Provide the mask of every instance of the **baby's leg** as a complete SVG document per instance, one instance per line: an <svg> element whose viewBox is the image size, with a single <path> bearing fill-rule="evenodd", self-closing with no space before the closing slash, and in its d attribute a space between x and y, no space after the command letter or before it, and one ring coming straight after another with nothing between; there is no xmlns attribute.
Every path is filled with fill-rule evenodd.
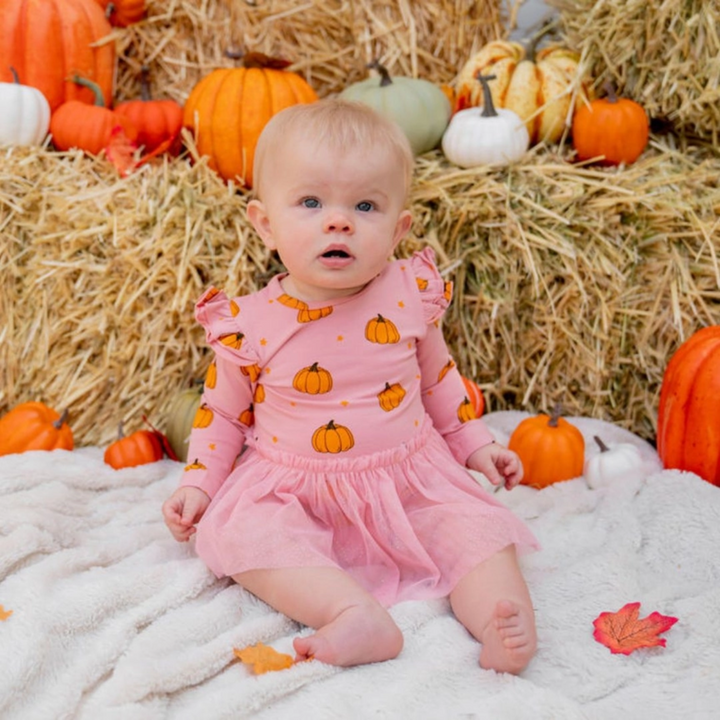
<svg viewBox="0 0 720 720"><path fill-rule="evenodd" d="M536 649L536 634L533 608L528 589L518 565L514 546L510 545L492 556L462 578L450 595L450 602L456 617L483 646L480 656L480 666L502 672L519 673L527 666Z"/></svg>
<svg viewBox="0 0 720 720"><path fill-rule="evenodd" d="M403 641L402 634L385 608L346 573L336 568L312 567L306 568L262 569L249 571L233 576L235 581L280 612L301 623L318 630L313 635L295 639L294 645L298 658L312 657L333 665L348 666L381 661L396 657L402 649Z"/></svg>

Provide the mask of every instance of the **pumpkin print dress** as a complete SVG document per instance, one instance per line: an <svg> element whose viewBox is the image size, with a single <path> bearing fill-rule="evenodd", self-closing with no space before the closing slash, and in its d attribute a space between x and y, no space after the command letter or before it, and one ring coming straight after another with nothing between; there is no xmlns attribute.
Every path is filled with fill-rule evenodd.
<svg viewBox="0 0 720 720"><path fill-rule="evenodd" d="M345 570L387 607L399 601L445 597L471 568L512 543L520 553L538 547L534 537L522 522L477 484L464 465L472 451L494 440L482 420L474 418L460 375L449 354L438 322L450 300L451 286L440 277L430 248L408 259L393 261L359 293L330 303L306 303L284 294L279 274L261 291L234 299L211 287L199 300L195 312L215 353L191 435L187 467L181 485L199 487L212 498L196 532L196 552L219 578L253 569L331 566Z"/></svg>

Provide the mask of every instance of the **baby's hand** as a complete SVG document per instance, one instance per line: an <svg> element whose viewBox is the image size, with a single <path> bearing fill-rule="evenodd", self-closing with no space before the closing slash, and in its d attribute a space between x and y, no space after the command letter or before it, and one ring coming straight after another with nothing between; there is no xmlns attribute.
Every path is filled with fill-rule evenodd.
<svg viewBox="0 0 720 720"><path fill-rule="evenodd" d="M180 487L166 500L162 507L162 512L167 526L175 539L180 542L187 542L196 531L195 524L201 519L211 500L206 493L198 488L192 487Z"/></svg>
<svg viewBox="0 0 720 720"><path fill-rule="evenodd" d="M504 485L509 491L522 481L523 473L522 462L517 454L501 445L492 442L473 452L468 459L467 464L469 468L483 473L494 486Z"/></svg>

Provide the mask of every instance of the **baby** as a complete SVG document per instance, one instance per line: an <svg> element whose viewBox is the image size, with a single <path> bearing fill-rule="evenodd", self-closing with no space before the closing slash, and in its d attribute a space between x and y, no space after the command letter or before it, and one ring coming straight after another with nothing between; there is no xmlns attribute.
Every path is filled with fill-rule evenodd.
<svg viewBox="0 0 720 720"><path fill-rule="evenodd" d="M218 577L228 576L269 605L316 632L294 639L296 656L343 666L393 659L402 650L403 638L387 608L400 601L448 597L455 616L481 644L480 666L516 674L526 667L537 648L533 606L516 556L538 545L524 524L476 483L467 468L482 472L493 484L513 488L523 476L517 455L495 442L481 418L475 418L438 323L451 299L452 286L439 275L430 248L399 261L390 258L413 224L407 203L414 161L407 139L397 126L365 106L334 99L291 107L274 116L261 134L254 161L255 197L248 204L248 218L267 247L277 252L286 269L257 293L233 298L211 287L198 301L196 313L214 353L191 436L188 466L179 487L163 506L165 521L177 541L196 536L196 551Z"/></svg>

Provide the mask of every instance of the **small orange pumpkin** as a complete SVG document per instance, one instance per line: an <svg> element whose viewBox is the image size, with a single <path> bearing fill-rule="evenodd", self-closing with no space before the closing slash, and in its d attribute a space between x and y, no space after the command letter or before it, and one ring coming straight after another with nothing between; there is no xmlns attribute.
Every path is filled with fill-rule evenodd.
<svg viewBox="0 0 720 720"><path fill-rule="evenodd" d="M251 364L253 365L240 366L240 370L242 374L248 376L251 382L256 382L259 377L261 373L261 367L257 364Z"/></svg>
<svg viewBox="0 0 720 720"><path fill-rule="evenodd" d="M216 69L197 83L192 90L184 108L184 124L194 135L199 154L209 156L209 165L225 180L240 179L247 188L252 187L253 160L258 137L270 118L284 108L297 104L317 101L317 94L301 76L283 69L290 63L273 59L258 53L248 53L242 59L244 67Z"/></svg>
<svg viewBox="0 0 720 720"><path fill-rule="evenodd" d="M205 378L204 385L206 388L213 389L216 387L217 381L217 365L214 360L209 366Z"/></svg>
<svg viewBox="0 0 720 720"><path fill-rule="evenodd" d="M320 427L313 433L312 440L312 446L317 452L326 453L338 453L350 450L354 445L354 439L352 433L347 427L340 425L336 425L332 419L328 424Z"/></svg>
<svg viewBox="0 0 720 720"><path fill-rule="evenodd" d="M579 477L583 474L585 445L583 436L576 427L560 416L560 410L557 406L550 417L546 414L529 417L520 422L510 437L508 448L517 453L522 462L524 470L523 484L538 488L543 488L551 484Z"/></svg>
<svg viewBox="0 0 720 720"><path fill-rule="evenodd" d="M319 366L315 361L311 366L306 367L297 372L293 380L293 387L300 392L314 395L327 393L332 390L333 384L332 376L329 371Z"/></svg>
<svg viewBox="0 0 720 720"><path fill-rule="evenodd" d="M244 334L240 332L234 332L219 337L219 341L224 345L230 348L237 350L241 349L244 337Z"/></svg>
<svg viewBox="0 0 720 720"><path fill-rule="evenodd" d="M379 313L376 318L371 319L366 325L365 334L366 339L372 342L382 344L392 344L400 341L400 335L398 330L394 323L381 315Z"/></svg>
<svg viewBox="0 0 720 720"><path fill-rule="evenodd" d="M315 309L311 309L306 306L298 311L297 321L301 323L306 323L321 319L330 315L333 311L333 307L329 306Z"/></svg>
<svg viewBox="0 0 720 720"><path fill-rule="evenodd" d="M397 408L406 396L406 390L398 383L390 384L386 382L385 387L378 395L378 398L380 406L384 411L388 412Z"/></svg>
<svg viewBox="0 0 720 720"><path fill-rule="evenodd" d="M248 427L252 426L254 423L254 407L252 403L245 410L240 413L238 420L242 423Z"/></svg>
<svg viewBox="0 0 720 720"><path fill-rule="evenodd" d="M116 105L114 111L118 114L129 119L136 128L138 133L136 141L139 146L144 146L144 152L150 153L164 145L173 154L177 154L180 148L179 136L182 127L183 111L179 103L172 99L156 100L151 98L148 66L143 66L141 73L141 99L124 101Z"/></svg>
<svg viewBox="0 0 720 720"><path fill-rule="evenodd" d="M34 450L42 450L51 451L57 449L72 450L74 446L73 433L66 421L68 413L67 408L61 415L43 403L34 401L29 401L16 406L0 419L0 456Z"/></svg>
<svg viewBox="0 0 720 720"><path fill-rule="evenodd" d="M58 107L51 116L50 129L53 144L58 150L65 151L75 147L96 156L109 145L113 137L113 131L117 126L121 127L124 134L132 142L136 141L138 133L133 123L127 118L106 107L100 87L91 81L76 75L71 80L76 84L90 88L95 94L95 104L91 106L78 100L69 100Z"/></svg>
<svg viewBox="0 0 720 720"><path fill-rule="evenodd" d="M139 430L129 435L124 435L122 422L118 428L118 438L106 448L104 455L104 462L115 469L133 467L158 461L163 459L164 453L161 441L154 432L147 430Z"/></svg>
<svg viewBox="0 0 720 720"><path fill-rule="evenodd" d="M606 86L608 96L580 106L574 116L572 124L572 140L578 159L582 161L603 156L602 163L608 165L630 164L638 159L646 147L649 139L649 121L645 109L633 100L618 97L612 85L609 82Z"/></svg>
<svg viewBox="0 0 720 720"><path fill-rule="evenodd" d="M209 427L213 421L214 415L213 411L203 402L198 408L193 419L192 428L196 428L201 429Z"/></svg>
<svg viewBox="0 0 720 720"><path fill-rule="evenodd" d="M259 404L265 401L266 393L264 385L260 384L257 384L254 393L253 398L254 404Z"/></svg>
<svg viewBox="0 0 720 720"><path fill-rule="evenodd" d="M457 416L461 423L464 423L477 418L473 404L468 397L464 397L457 410Z"/></svg>
<svg viewBox="0 0 720 720"><path fill-rule="evenodd" d="M127 27L132 24L140 22L143 18L145 14L145 0L96 0L105 11L105 16L113 27Z"/></svg>
<svg viewBox="0 0 720 720"><path fill-rule="evenodd" d="M465 387L467 397L473 406L476 417L480 417L484 414L485 404L484 397L481 388L473 381L462 375L462 379Z"/></svg>
<svg viewBox="0 0 720 720"><path fill-rule="evenodd" d="M658 409L657 432L657 450L665 468L672 468L693 472L708 482L720 486L720 324L698 330L676 350L665 369L662 382Z"/></svg>

